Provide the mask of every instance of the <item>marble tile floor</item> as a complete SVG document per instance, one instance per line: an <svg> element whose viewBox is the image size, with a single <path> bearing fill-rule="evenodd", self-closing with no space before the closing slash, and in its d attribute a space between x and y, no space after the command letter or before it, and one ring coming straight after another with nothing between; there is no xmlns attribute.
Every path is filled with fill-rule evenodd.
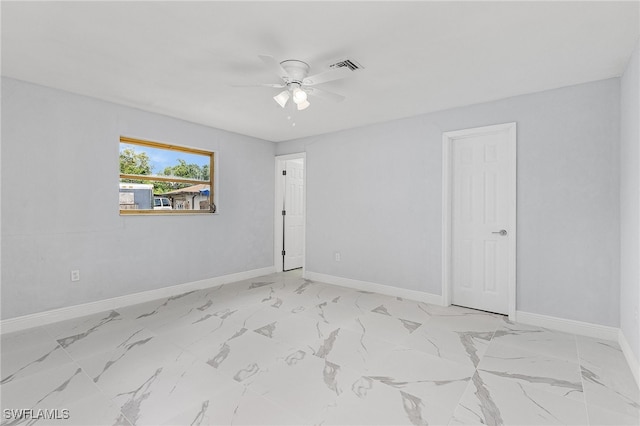
<svg viewBox="0 0 640 426"><path fill-rule="evenodd" d="M1 339L0 400L2 408L2 425L26 424L79 425L378 425L639 425L640 393L617 343L513 323L501 316L454 306L442 307L305 280L298 270L235 283L5 335ZM11 410L30 409L32 417L12 418ZM47 419L48 414L67 414L69 419Z"/></svg>

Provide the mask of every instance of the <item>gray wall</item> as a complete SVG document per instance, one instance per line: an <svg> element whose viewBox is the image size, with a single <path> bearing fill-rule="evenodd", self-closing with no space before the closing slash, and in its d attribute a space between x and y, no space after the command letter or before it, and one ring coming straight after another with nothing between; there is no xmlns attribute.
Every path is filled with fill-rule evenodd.
<svg viewBox="0 0 640 426"><path fill-rule="evenodd" d="M621 162L620 166L621 182L620 194L621 200L621 261L620 326L637 359L640 359L640 334L638 312L640 301L640 152L640 102L639 97L640 89L639 84L640 78L639 49L637 44L635 50L621 81Z"/></svg>
<svg viewBox="0 0 640 426"><path fill-rule="evenodd" d="M256 139L10 79L2 78L2 319L269 266L273 265L274 144ZM118 156L120 135L185 145L218 152L219 215L120 217L118 211ZM80 269L81 282L70 283L71 269Z"/></svg>
<svg viewBox="0 0 640 426"><path fill-rule="evenodd" d="M264 141L10 79L2 79L2 319L273 265L273 155L307 151L307 270L438 294L441 286L441 134L446 131L514 121L518 123L518 310L621 327L637 354L638 342L633 312L638 300L638 238L625 238L627 228L638 237L638 50L622 81L613 79L424 115L275 145ZM219 215L164 217L119 217L117 210L117 175L118 137L122 135L183 144L219 152ZM622 260L628 257L620 289L620 230L622 225ZM80 284L69 281L70 269L81 269ZM342 262L333 262L333 252L341 251ZM620 149L620 106L622 110L622 153Z"/></svg>
<svg viewBox="0 0 640 426"><path fill-rule="evenodd" d="M611 326L619 325L620 268L619 199L619 78L601 81L429 114L406 119L278 144L276 154L307 151L307 200L306 267L310 271L437 294L441 294L442 132L508 122L518 122L518 219L517 310ZM341 251L342 262L333 261L334 251Z"/></svg>

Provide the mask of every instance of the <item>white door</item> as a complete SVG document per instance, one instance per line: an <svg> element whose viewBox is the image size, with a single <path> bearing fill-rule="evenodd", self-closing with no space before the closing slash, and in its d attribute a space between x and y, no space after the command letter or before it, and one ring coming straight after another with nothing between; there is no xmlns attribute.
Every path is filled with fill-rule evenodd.
<svg viewBox="0 0 640 426"><path fill-rule="evenodd" d="M451 139L452 169L451 196L451 279L452 285L451 300L453 304L504 314L510 313L510 291L515 291L515 124L511 126L494 126L470 130Z"/></svg>
<svg viewBox="0 0 640 426"><path fill-rule="evenodd" d="M283 249L284 255L284 263L283 268L285 271L303 267L303 248L304 214L304 161L301 159L294 159L285 161L285 180L283 226L284 232L284 245Z"/></svg>

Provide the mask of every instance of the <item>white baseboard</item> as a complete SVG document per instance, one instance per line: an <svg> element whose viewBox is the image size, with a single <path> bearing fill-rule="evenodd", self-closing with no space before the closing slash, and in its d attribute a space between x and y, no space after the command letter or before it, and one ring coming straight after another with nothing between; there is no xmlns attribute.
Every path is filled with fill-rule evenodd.
<svg viewBox="0 0 640 426"><path fill-rule="evenodd" d="M538 326L565 332L575 334L612 341L618 341L618 336L619 328L572 320L520 311L516 311L516 321L525 324Z"/></svg>
<svg viewBox="0 0 640 426"><path fill-rule="evenodd" d="M413 300L436 305L442 305L443 301L442 296L429 293L395 287L371 282L357 280L308 271L305 271L304 277L310 280L347 287L358 290L365 291L369 291L396 297Z"/></svg>
<svg viewBox="0 0 640 426"><path fill-rule="evenodd" d="M614 327L600 325L578 321L542 315L519 311L516 311L516 322L548 328L574 334L618 342L638 386L640 389L640 365L621 329Z"/></svg>
<svg viewBox="0 0 640 426"><path fill-rule="evenodd" d="M36 313L0 321L0 334L18 331L55 322L66 320L110 310L163 298L175 296L190 291L214 287L229 283L253 278L275 272L275 266L263 268L226 275L142 292L113 298Z"/></svg>
<svg viewBox="0 0 640 426"><path fill-rule="evenodd" d="M638 360L632 350L622 330L619 330L618 337L618 342L620 346L630 368L636 382L636 383L640 389L640 364Z"/></svg>

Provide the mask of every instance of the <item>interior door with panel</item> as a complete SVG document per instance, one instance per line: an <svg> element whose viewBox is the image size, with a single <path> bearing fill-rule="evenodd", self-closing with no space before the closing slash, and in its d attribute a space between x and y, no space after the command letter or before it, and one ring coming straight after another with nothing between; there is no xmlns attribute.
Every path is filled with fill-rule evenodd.
<svg viewBox="0 0 640 426"><path fill-rule="evenodd" d="M510 150L515 150L513 135L509 130L490 132L482 128L475 134L471 132L465 136L452 139L451 250L451 280L452 284L451 301L455 304L508 315L510 308L509 300L510 280L514 280L515 246L510 239L515 238L515 190L515 157Z"/></svg>
<svg viewBox="0 0 640 426"><path fill-rule="evenodd" d="M284 223L283 252L283 270L286 271L303 267L304 213L304 162L301 158L292 160L287 160L285 164L285 172L284 210L283 219Z"/></svg>

